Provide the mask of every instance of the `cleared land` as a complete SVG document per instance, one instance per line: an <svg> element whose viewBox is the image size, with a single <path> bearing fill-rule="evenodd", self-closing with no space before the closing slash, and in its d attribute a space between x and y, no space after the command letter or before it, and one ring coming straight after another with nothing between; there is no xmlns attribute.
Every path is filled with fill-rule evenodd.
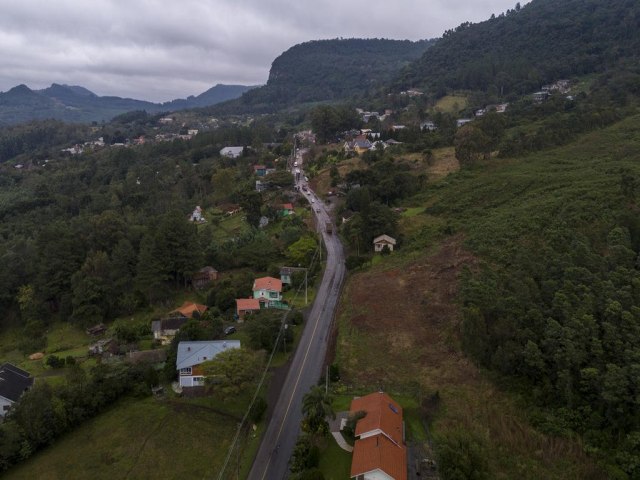
<svg viewBox="0 0 640 480"><path fill-rule="evenodd" d="M466 108L468 101L466 96L458 95L448 95L441 98L437 103L434 108L437 111L448 113L456 113Z"/></svg>
<svg viewBox="0 0 640 480"><path fill-rule="evenodd" d="M173 403L149 398L141 400L128 400L83 425L20 466L6 473L5 478L12 479L69 480L90 478L99 480L152 478L156 479L195 478L212 478L222 465L229 443L235 432L237 421L234 417L221 414L208 407L179 402Z"/></svg>

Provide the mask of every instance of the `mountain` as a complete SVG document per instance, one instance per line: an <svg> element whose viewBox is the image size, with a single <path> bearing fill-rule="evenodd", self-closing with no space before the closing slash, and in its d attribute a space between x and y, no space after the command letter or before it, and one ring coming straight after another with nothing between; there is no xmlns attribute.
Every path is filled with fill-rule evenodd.
<svg viewBox="0 0 640 480"><path fill-rule="evenodd" d="M436 41L432 40L419 41L376 39L332 39L307 42L293 46L275 59L272 64L267 84L246 93L238 100L216 108L216 110L237 111L245 111L274 110L295 104L324 101L335 101L365 95L381 87L393 79L401 69L419 58Z"/></svg>
<svg viewBox="0 0 640 480"><path fill-rule="evenodd" d="M156 103L113 96L99 96L84 87L54 84L43 90L31 90L25 85L19 85L4 93L0 93L0 125L16 124L38 119L57 119L69 122L107 121L120 114L135 110L145 110L150 113L178 110L208 106L238 97L252 87L236 85L217 85L199 95L163 103Z"/></svg>
<svg viewBox="0 0 640 480"><path fill-rule="evenodd" d="M396 79L392 89L399 90L409 87L421 86L442 94L445 89L467 89L519 94L539 89L541 85L558 79L598 72L615 67L627 68L640 58L640 3L636 0L533 0L528 4L478 24L464 23L454 30L446 31L442 39L408 67Z"/></svg>
<svg viewBox="0 0 640 480"><path fill-rule="evenodd" d="M206 107L237 98L246 92L256 87L255 86L229 85L218 84L197 96L190 96L185 99L179 99L168 102L162 104L163 108L173 111L183 109Z"/></svg>

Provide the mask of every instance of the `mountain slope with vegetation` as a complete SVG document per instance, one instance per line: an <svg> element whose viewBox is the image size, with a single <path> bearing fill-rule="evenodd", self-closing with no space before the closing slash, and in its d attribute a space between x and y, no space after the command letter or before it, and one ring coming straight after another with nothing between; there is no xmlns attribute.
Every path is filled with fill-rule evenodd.
<svg viewBox="0 0 640 480"><path fill-rule="evenodd" d="M428 40L413 42L405 40L369 39L334 39L307 42L293 46L274 60L267 84L245 94L237 101L226 106L229 111L273 110L290 105L310 102L343 100L368 94L381 87L412 61L416 59L435 42Z"/></svg>
<svg viewBox="0 0 640 480"><path fill-rule="evenodd" d="M542 85L559 79L612 69L630 69L637 72L637 59L640 54L640 4L634 0L613 0L605 2L597 0L534 0L522 8L518 5L507 13L478 24L465 23L453 30L445 32L443 38L419 59L404 70L394 83L397 89L423 85L440 96L447 90L455 89L478 90L520 94L534 91Z"/></svg>

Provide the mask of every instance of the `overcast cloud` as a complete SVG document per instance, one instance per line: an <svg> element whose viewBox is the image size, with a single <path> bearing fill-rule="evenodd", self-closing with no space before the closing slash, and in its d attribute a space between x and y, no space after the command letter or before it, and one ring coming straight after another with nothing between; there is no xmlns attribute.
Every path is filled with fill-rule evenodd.
<svg viewBox="0 0 640 480"><path fill-rule="evenodd" d="M164 101L198 94L218 83L253 85L266 83L271 63L278 55L297 43L317 39L344 37L409 39L414 40L436 37L465 21L478 22L515 6L515 0L182 0L173 2L156 0L0 0L0 92L23 83L34 89L44 88L53 83L81 85L100 95L114 95L154 101Z"/></svg>

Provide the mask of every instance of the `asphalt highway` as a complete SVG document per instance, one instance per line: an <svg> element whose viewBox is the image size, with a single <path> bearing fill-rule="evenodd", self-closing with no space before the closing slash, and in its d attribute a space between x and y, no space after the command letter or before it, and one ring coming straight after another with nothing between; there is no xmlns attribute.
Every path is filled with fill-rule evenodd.
<svg viewBox="0 0 640 480"><path fill-rule="evenodd" d="M311 205L318 231L322 236L326 247L327 255L325 271L313 305L307 318L302 336L291 363L290 368L279 397L248 476L249 480L280 480L288 477L288 461L293 451L300 429L302 398L319 380L323 373L323 363L327 349L331 325L345 275L343 246L336 235L325 232L325 224L331 220L324 202L318 199L308 186L302 173L298 182L298 186ZM298 168L302 166L302 156L298 155ZM307 187L306 192L301 189L303 185Z"/></svg>

